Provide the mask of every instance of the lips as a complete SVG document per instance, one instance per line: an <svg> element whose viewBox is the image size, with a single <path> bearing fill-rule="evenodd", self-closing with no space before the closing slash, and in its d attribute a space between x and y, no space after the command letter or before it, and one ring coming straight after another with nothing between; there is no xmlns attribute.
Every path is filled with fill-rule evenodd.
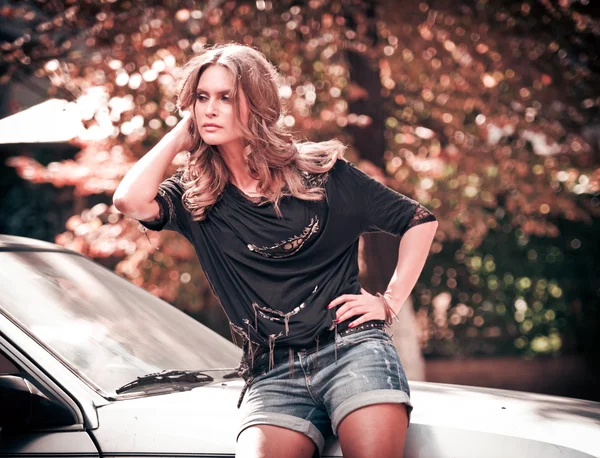
<svg viewBox="0 0 600 458"><path fill-rule="evenodd" d="M220 128L221 126L214 124L204 124L203 127L204 128L212 129L215 128Z"/></svg>

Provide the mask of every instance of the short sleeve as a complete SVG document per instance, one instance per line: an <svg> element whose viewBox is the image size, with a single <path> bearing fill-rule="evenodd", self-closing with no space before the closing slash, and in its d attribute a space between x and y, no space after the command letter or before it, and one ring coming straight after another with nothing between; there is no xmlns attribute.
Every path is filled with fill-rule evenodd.
<svg viewBox="0 0 600 458"><path fill-rule="evenodd" d="M354 194L356 204L360 206L359 211L362 220L363 232L385 232L401 238L407 230L417 225L427 222L437 220L433 213L418 202L386 186L357 168L353 163L347 162L347 174L352 185L351 189Z"/></svg>
<svg viewBox="0 0 600 458"><path fill-rule="evenodd" d="M164 180L159 186L155 199L159 206L159 215L154 221L144 221L138 220L142 225L148 229L156 231L160 231L164 229L175 231L185 235L188 227L188 213L183 205L182 198L184 190L181 182L182 170L178 170L174 175Z"/></svg>

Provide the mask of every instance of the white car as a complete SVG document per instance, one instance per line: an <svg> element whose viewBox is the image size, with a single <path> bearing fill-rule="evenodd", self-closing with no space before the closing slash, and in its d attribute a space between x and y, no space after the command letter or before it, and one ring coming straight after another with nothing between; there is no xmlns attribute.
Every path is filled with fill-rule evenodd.
<svg viewBox="0 0 600 458"><path fill-rule="evenodd" d="M226 457L235 455L239 410L235 407L244 382L234 372L242 353L238 347L175 308L82 255L53 244L19 237L0 235L0 457L36 456L103 457L109 456ZM519 392L419 382L411 382L411 396L414 406L404 457L528 457L600 457L600 403L567 398ZM323 456L343 456L338 441L334 436L327 441Z"/></svg>

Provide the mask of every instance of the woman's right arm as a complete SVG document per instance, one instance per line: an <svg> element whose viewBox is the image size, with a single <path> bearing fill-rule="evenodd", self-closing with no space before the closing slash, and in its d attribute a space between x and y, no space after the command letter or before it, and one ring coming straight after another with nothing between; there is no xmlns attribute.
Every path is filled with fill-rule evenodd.
<svg viewBox="0 0 600 458"><path fill-rule="evenodd" d="M191 148L192 140L189 134L189 126L192 121L189 112L184 112L184 116L179 123L156 144L151 150L132 166L120 183L113 196L113 203L118 210L125 215L138 220L151 221L159 217L159 206L155 199L160 184L167 168L179 152Z"/></svg>

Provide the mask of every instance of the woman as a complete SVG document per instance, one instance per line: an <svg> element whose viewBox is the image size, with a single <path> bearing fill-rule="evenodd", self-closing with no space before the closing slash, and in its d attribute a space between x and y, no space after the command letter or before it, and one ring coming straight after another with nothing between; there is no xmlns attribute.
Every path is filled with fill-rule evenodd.
<svg viewBox="0 0 600 458"><path fill-rule="evenodd" d="M140 221L149 230L176 230L192 243L212 289L228 317L234 341L239 337L244 351L239 373L247 381L240 398L242 418L237 439L237 456L311 457L315 451L320 455L328 435L337 433L345 457L401 457L412 407L406 377L391 337L383 330L411 292L424 265L437 225L435 217L417 202L382 185L342 158L345 147L337 139L319 143L294 141L279 122L282 116L277 71L258 50L243 45L227 44L205 49L183 67L178 88L178 107L186 113L178 125L130 169L116 191L113 204L123 213ZM402 237L397 268L385 294L369 294L358 284L358 241L361 233L383 231ZM178 151L189 151L187 164L163 182L163 174Z"/></svg>

